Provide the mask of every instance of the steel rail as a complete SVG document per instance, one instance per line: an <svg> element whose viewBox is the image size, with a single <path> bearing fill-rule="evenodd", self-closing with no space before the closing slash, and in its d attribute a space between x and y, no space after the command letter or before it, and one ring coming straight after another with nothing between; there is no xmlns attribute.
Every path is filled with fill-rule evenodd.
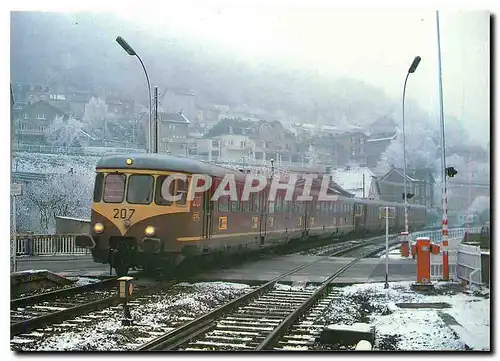
<svg viewBox="0 0 500 361"><path fill-rule="evenodd" d="M11 337L28 332L34 329L39 328L45 325L63 321L72 316L77 316L82 314L82 313L100 310L108 307L117 305L120 301L117 295L97 300L80 305L44 315L15 323L10 325Z"/></svg>
<svg viewBox="0 0 500 361"><path fill-rule="evenodd" d="M305 268L309 267L330 257L339 255L349 250L359 248L359 244L354 246L355 247L338 249L312 262L307 263L295 268L280 275L251 292L241 296L210 312L187 323L137 348L136 351L148 351L171 350L176 348L188 342L195 337L211 329L215 325L215 321L221 316L246 303L259 296L270 289L280 280ZM377 240L373 240L363 245L365 246L371 244Z"/></svg>
<svg viewBox="0 0 500 361"><path fill-rule="evenodd" d="M298 308L284 319L254 350L256 351L269 350L293 324L298 319L317 301L328 293L328 287L331 282L362 259L380 251L380 249L385 248L385 245L384 245L358 257L338 270L320 285L320 286L311 297L307 300Z"/></svg>
<svg viewBox="0 0 500 361"><path fill-rule="evenodd" d="M63 297L68 296L101 288L108 287L116 282L117 278L116 277L85 285L65 288L57 290L34 295L20 298L14 299L10 301L10 305L11 309L31 305L48 300L51 300L58 297Z"/></svg>

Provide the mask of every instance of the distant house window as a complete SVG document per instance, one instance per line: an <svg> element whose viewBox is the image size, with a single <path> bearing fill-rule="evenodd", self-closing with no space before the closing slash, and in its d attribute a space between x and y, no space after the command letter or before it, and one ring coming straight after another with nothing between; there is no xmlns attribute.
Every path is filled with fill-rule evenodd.
<svg viewBox="0 0 500 361"><path fill-rule="evenodd" d="M241 141L241 148L244 148L245 146L245 141Z"/></svg>
<svg viewBox="0 0 500 361"><path fill-rule="evenodd" d="M26 130L27 128L25 124L21 124L20 128L22 129L20 130Z"/></svg>
<svg viewBox="0 0 500 361"><path fill-rule="evenodd" d="M38 130L42 132L45 131L45 126L38 126Z"/></svg>
<svg viewBox="0 0 500 361"><path fill-rule="evenodd" d="M25 119L28 119L29 118L28 113L25 112L23 115L24 120Z"/></svg>
<svg viewBox="0 0 500 361"><path fill-rule="evenodd" d="M36 119L42 120L46 120L47 119L45 114L43 113L37 113L36 115Z"/></svg>

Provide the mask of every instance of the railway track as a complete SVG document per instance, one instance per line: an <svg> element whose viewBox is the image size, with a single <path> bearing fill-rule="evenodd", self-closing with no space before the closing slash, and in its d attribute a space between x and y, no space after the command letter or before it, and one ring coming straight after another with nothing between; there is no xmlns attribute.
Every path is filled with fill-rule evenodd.
<svg viewBox="0 0 500 361"><path fill-rule="evenodd" d="M11 337L23 333L25 333L48 324L59 322L68 318L84 313L118 304L120 299L116 296L117 284L116 277L102 281L82 286L68 288L17 299L11 300L10 312L11 318Z"/></svg>
<svg viewBox="0 0 500 361"><path fill-rule="evenodd" d="M247 294L242 296L151 341L139 347L137 351L174 350L258 350L272 349L289 328L314 305L318 303L328 305L331 299L328 293L328 285L362 258L374 254L383 247L380 243L375 247L370 243L363 245L369 247L364 253L339 269L320 285L311 289L277 289L275 285L286 277L329 257L342 254L364 246L355 241L343 247L341 245L330 253L314 261L300 266L277 277Z"/></svg>

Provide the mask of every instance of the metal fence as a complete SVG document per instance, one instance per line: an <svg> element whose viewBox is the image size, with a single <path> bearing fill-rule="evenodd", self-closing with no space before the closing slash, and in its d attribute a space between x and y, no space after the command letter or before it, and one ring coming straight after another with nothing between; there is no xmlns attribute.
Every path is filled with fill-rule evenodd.
<svg viewBox="0 0 500 361"><path fill-rule="evenodd" d="M442 253L436 255L432 254L430 255L431 280L435 281L443 279L443 257ZM454 249L448 251L448 264L449 264L448 268L449 278L452 280L457 280L457 262L458 250L452 250Z"/></svg>
<svg viewBox="0 0 500 361"><path fill-rule="evenodd" d="M59 255L84 255L88 254L88 249L77 248L75 244L75 235L17 235L16 243L16 255L21 256Z"/></svg>
<svg viewBox="0 0 500 361"><path fill-rule="evenodd" d="M481 284L481 252L479 247L470 246L461 244L466 232L473 233L480 233L481 227L474 228L457 228L449 229L448 234L448 266L449 278L456 281L465 280L469 283ZM431 280L435 281L443 279L443 256L442 251L438 255L430 254ZM420 237L426 237L430 238L431 242L435 244L441 244L442 238L442 230L435 230L431 231L421 231L409 234L412 242L416 242L416 239Z"/></svg>
<svg viewBox="0 0 500 361"><path fill-rule="evenodd" d="M459 244L462 238L455 239L450 239L450 244L455 240L458 246L454 249L452 248L448 250L449 279L457 281L463 280L470 284L475 284L480 285L482 282L482 267L481 250L479 246ZM436 255L431 254L430 258L431 276L431 280L441 280L443 275L443 255L442 252Z"/></svg>
<svg viewBox="0 0 500 361"><path fill-rule="evenodd" d="M416 243L416 239L420 237L426 237L430 238L431 242L436 244L440 244L442 240L442 230L435 230L431 231L422 231L410 233L411 241ZM454 228L448 230L449 246L450 249L456 249L462 240L468 228ZM469 228L468 231L470 233L478 233L481 231L481 227L476 227L474 228Z"/></svg>
<svg viewBox="0 0 500 361"><path fill-rule="evenodd" d="M145 153L147 150L136 148L110 147L76 147L54 146L45 145L27 144L18 144L14 143L12 147L12 151L17 152L39 153L50 154L84 155L91 155L100 156L112 153Z"/></svg>
<svg viewBox="0 0 500 361"><path fill-rule="evenodd" d="M458 250L457 265L457 277L458 279L467 281L467 283L472 284L481 285L482 281L482 271L481 254L481 250L479 246L465 245L460 245Z"/></svg>

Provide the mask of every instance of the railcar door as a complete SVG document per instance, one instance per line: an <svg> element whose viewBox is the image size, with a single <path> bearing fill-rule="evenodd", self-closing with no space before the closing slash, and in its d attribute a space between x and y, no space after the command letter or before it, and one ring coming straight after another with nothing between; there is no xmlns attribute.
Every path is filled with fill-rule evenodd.
<svg viewBox="0 0 500 361"><path fill-rule="evenodd" d="M202 228L202 238L207 239L211 239L213 232L213 218L214 204L211 200L213 193L213 187L211 187L204 193L203 200L203 212L202 219L203 217Z"/></svg>
<svg viewBox="0 0 500 361"><path fill-rule="evenodd" d="M364 226L363 222L364 218L363 213L363 206L364 205L355 203L354 205L353 203L353 214L352 212L353 220L353 225L355 230L361 230Z"/></svg>
<svg viewBox="0 0 500 361"><path fill-rule="evenodd" d="M259 205L260 220L259 225L260 245L263 246L265 242L265 238L267 233L268 211L267 213L268 207L268 194L269 190L267 188L258 193L259 201L258 203Z"/></svg>
<svg viewBox="0 0 500 361"><path fill-rule="evenodd" d="M304 215L303 216L303 225L304 227L303 232L303 236L306 237L308 236L310 231L311 223L315 221L314 219L310 219L311 213L312 213L311 208L312 202L310 201L303 201L301 202L297 202L299 207L299 212Z"/></svg>

